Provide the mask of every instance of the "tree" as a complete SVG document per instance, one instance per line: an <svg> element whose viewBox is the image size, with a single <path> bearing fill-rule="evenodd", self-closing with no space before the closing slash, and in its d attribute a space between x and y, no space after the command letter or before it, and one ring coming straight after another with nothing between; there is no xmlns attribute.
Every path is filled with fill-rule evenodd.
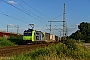
<svg viewBox="0 0 90 60"><path fill-rule="evenodd" d="M85 35L90 36L90 23L84 22L83 22L77 27L81 30L79 31L83 34L87 34Z"/></svg>
<svg viewBox="0 0 90 60"><path fill-rule="evenodd" d="M79 28L82 35L83 35L83 40L84 38L85 42L90 42L90 23L84 22L83 22L77 27Z"/></svg>
<svg viewBox="0 0 90 60"><path fill-rule="evenodd" d="M69 37L77 40L81 40L83 35L81 34L80 30L78 30L74 33L71 33L73 34Z"/></svg>
<svg viewBox="0 0 90 60"><path fill-rule="evenodd" d="M68 37L75 39L81 39L86 41L84 42L90 42L90 23L84 22L82 22L82 24L81 22L79 26L78 24L78 29L80 30L78 30L74 33L70 34L72 35Z"/></svg>

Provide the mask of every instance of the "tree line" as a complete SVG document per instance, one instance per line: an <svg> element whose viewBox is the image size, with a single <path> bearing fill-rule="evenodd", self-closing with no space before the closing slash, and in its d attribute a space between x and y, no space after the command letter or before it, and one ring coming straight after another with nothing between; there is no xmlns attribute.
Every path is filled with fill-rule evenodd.
<svg viewBox="0 0 90 60"><path fill-rule="evenodd" d="M85 40L85 42L90 42L90 23L86 22L82 22L82 24L81 22L79 26L78 24L78 30L74 33L73 33L68 37L76 40Z"/></svg>

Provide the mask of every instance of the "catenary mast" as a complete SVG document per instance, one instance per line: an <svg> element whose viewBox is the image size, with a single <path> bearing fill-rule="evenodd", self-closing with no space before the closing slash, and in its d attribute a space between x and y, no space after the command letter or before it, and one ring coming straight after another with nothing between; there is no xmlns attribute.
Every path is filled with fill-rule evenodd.
<svg viewBox="0 0 90 60"><path fill-rule="evenodd" d="M65 13L66 15L65 10L66 6L64 2L64 6L63 17L63 38L64 36L66 41L66 22Z"/></svg>

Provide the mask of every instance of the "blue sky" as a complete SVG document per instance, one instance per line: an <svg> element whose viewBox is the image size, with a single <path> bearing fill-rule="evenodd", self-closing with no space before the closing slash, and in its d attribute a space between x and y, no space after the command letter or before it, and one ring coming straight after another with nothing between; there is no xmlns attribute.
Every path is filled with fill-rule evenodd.
<svg viewBox="0 0 90 60"><path fill-rule="evenodd" d="M48 21L53 19L54 18L55 18L54 21L58 21L56 20L60 21L63 20L63 16L62 13L63 15L64 2L66 5L66 20L68 27L68 32L69 36L73 31L74 33L77 29L77 25L84 21L86 22L90 22L90 0L24 0L25 1L21 0L0 0L0 30L6 31L6 27L8 23L9 24L19 25L19 32L22 33L23 33L24 30L32 27L29 26L27 25L32 23L36 24L35 27L36 30L40 30L44 32L49 32L48 27L49 29L49 25L50 25ZM62 23L60 22L56 22L58 23L53 22L52 25L52 33L58 35L59 35L59 31L58 33L59 30L54 30L60 28L62 29L62 25L61 27ZM9 32L16 32L16 28L14 26L10 26L9 28ZM24 2L28 3L26 5ZM11 4L14 6L9 5Z"/></svg>

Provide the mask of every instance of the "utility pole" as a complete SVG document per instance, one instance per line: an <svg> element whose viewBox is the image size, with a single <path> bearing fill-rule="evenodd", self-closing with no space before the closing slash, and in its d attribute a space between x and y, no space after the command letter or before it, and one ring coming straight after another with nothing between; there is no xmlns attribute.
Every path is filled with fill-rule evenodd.
<svg viewBox="0 0 90 60"><path fill-rule="evenodd" d="M7 26L7 33L8 31L8 24Z"/></svg>
<svg viewBox="0 0 90 60"><path fill-rule="evenodd" d="M51 25L51 21L50 24L50 35L51 33L51 28L52 30Z"/></svg>
<svg viewBox="0 0 90 60"><path fill-rule="evenodd" d="M59 39L61 42L61 31L59 31L60 33L60 39Z"/></svg>
<svg viewBox="0 0 90 60"><path fill-rule="evenodd" d="M19 32L19 26L18 25L16 26L17 30L17 35Z"/></svg>
<svg viewBox="0 0 90 60"><path fill-rule="evenodd" d="M66 36L68 36L68 32L67 23L66 24Z"/></svg>
<svg viewBox="0 0 90 60"><path fill-rule="evenodd" d="M64 36L66 41L66 22L65 19L66 21L65 17L65 13L66 15L65 10L66 6L65 8L65 4L64 2L64 6L63 17L63 38Z"/></svg>
<svg viewBox="0 0 90 60"><path fill-rule="evenodd" d="M17 28L17 35L19 32L19 25L8 24L7 27L7 33L8 31L9 26L13 26Z"/></svg>
<svg viewBox="0 0 90 60"><path fill-rule="evenodd" d="M47 21L50 22L50 34L51 32L51 22L63 22L63 37L64 37L66 38L62 40L66 40L67 31L66 20L65 16L66 12L65 14L65 7L66 9L65 4L64 2L64 6L63 17L63 21Z"/></svg>

